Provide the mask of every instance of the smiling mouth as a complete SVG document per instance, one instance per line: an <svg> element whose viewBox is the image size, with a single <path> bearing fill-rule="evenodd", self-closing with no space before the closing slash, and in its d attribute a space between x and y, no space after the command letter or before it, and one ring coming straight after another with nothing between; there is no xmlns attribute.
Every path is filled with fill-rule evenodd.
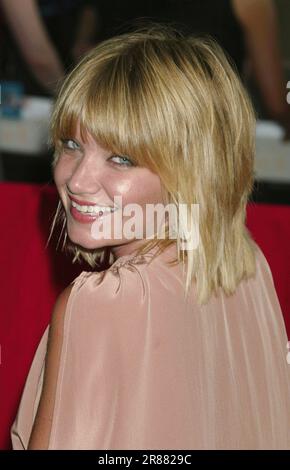
<svg viewBox="0 0 290 470"><path fill-rule="evenodd" d="M71 206L81 213L87 215L95 216L114 212L118 209L107 206L90 205L80 205L73 201L71 201Z"/></svg>

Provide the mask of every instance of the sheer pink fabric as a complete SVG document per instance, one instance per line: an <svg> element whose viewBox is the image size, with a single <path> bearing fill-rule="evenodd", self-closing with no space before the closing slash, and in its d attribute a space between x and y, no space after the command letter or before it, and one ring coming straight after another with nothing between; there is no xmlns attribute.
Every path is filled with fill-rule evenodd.
<svg viewBox="0 0 290 470"><path fill-rule="evenodd" d="M257 273L255 277L240 283L234 295L227 299L222 292L203 307L197 306L194 287L187 302L183 296L184 279L181 266L169 267L165 261L175 255L175 245L148 264L148 255L132 259L130 255L119 258L109 270L98 273L83 272L76 278L69 298L65 315L64 336L49 449L290 449L290 366L287 362L287 337L282 314L267 261L257 246ZM17 415L11 430L13 449L23 450L27 447L41 392L49 325L38 346L25 386Z"/></svg>

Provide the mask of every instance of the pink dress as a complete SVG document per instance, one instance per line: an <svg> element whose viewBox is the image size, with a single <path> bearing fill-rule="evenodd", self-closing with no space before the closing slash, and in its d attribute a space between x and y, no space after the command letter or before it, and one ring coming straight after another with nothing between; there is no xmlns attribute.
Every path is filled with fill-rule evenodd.
<svg viewBox="0 0 290 470"><path fill-rule="evenodd" d="M187 301L183 297L184 282L181 265L170 267L164 262L173 258L176 249L175 244L149 263L150 254L133 258L129 255L118 258L108 270L97 273L83 272L75 279L65 314L64 333L52 425L48 449L98 449L103 450L124 449L290 449L290 366L287 361L287 336L269 265L260 249L256 250L257 270L256 276L240 283L234 295L227 299L221 290L218 298L213 297L206 306L199 307L196 302L194 285ZM26 381L17 415L11 429L13 450L23 450L27 448L42 389L45 357L49 330L49 324L39 344Z"/></svg>

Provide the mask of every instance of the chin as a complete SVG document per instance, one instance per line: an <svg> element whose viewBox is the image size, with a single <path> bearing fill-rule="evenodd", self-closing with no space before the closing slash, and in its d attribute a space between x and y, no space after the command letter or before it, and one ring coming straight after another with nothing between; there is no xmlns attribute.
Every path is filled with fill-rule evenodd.
<svg viewBox="0 0 290 470"><path fill-rule="evenodd" d="M78 235L73 233L73 232L68 230L68 236L71 242L77 245L81 248L89 250L94 250L101 249L105 248L110 245L113 245L114 243L107 240L96 240L92 238L89 237L89 235L78 236Z"/></svg>

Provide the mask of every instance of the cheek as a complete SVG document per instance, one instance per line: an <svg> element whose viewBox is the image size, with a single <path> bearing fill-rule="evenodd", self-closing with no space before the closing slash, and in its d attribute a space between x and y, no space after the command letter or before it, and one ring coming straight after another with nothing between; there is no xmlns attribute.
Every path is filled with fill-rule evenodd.
<svg viewBox="0 0 290 470"><path fill-rule="evenodd" d="M160 179L157 175L153 174L150 174L150 176L144 183L144 192L148 193L148 198L149 202L155 203L159 203L163 202L163 198Z"/></svg>
<svg viewBox="0 0 290 470"><path fill-rule="evenodd" d="M108 178L106 178L107 183L107 187L110 188L111 192L117 195L124 197L131 193L135 186L134 182L134 178L130 177L131 176L123 177L119 177L114 175L112 176L108 175Z"/></svg>
<svg viewBox="0 0 290 470"><path fill-rule="evenodd" d="M155 204L160 203L163 201L162 197L160 180L158 176L150 173L148 174L144 174L142 178L138 178L138 179L135 183L134 188L132 188L132 195L135 201L141 205L150 204Z"/></svg>
<svg viewBox="0 0 290 470"><path fill-rule="evenodd" d="M56 186L60 186L65 183L68 177L69 173L69 167L67 163L64 159L60 157L56 164L53 171L53 175Z"/></svg>
<svg viewBox="0 0 290 470"><path fill-rule="evenodd" d="M57 162L55 167L53 171L53 176L55 184L60 194L62 189L62 188L66 186L67 183L71 177L73 173L75 168L75 163L71 160L73 159L65 158L65 156L61 156Z"/></svg>
<svg viewBox="0 0 290 470"><path fill-rule="evenodd" d="M161 183L159 177L153 173L149 172L149 170L142 169L134 174L123 175L118 177L111 177L108 181L108 185L107 187L112 195L122 196L123 205L131 203L136 203L142 205L149 203L155 203L162 202Z"/></svg>

